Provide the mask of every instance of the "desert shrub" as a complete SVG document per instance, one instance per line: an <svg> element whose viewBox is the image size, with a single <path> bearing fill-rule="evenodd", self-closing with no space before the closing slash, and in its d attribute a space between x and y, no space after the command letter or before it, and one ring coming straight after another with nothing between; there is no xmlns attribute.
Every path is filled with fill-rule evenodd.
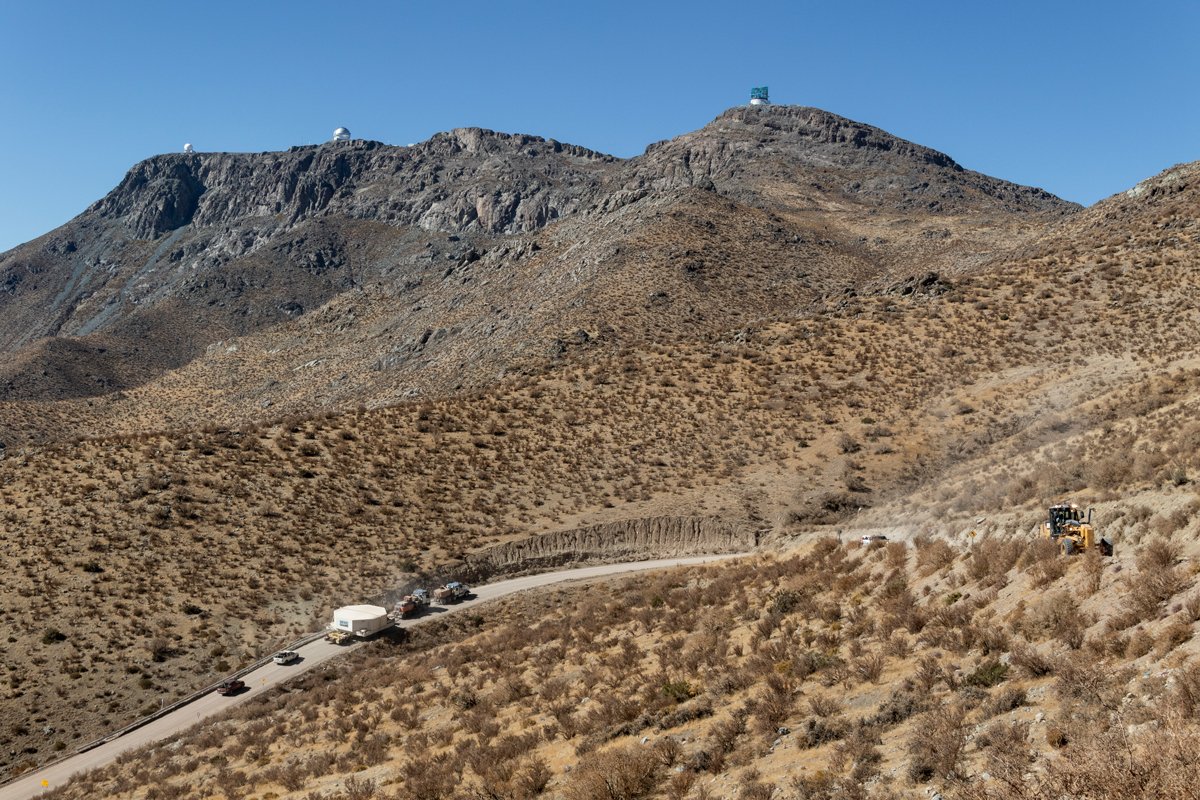
<svg viewBox="0 0 1200 800"><path fill-rule="evenodd" d="M846 491L826 491L807 502L803 508L789 511L788 518L789 524L833 524L851 515L860 508L869 504L861 497Z"/></svg>
<svg viewBox="0 0 1200 800"><path fill-rule="evenodd" d="M961 796L975 800L990 798L999 800L1003 792L1013 789L1020 791L1027 785L1027 773L1035 758L1035 753L1028 744L1030 726L1029 722L996 722L981 731L976 738L976 743L984 756L986 769L992 780L988 781L978 778L960 786Z"/></svg>
<svg viewBox="0 0 1200 800"><path fill-rule="evenodd" d="M552 777L549 767L543 759L537 756L522 757L519 753L492 752L486 754L482 760L477 758L471 762L472 769L479 778L479 786L467 796L481 800L530 800L542 794Z"/></svg>
<svg viewBox="0 0 1200 800"><path fill-rule="evenodd" d="M953 562L957 554L955 550L944 539L936 538L917 537L914 541L916 548L916 565L922 575L929 575L946 567Z"/></svg>
<svg viewBox="0 0 1200 800"><path fill-rule="evenodd" d="M909 761L907 772L909 779L915 782L925 782L935 777L946 779L957 778L967 740L966 710L960 706L952 705L927 712L915 721L907 746Z"/></svg>
<svg viewBox="0 0 1200 800"><path fill-rule="evenodd" d="M753 717L756 730L771 740L775 735L781 723L786 720L792 709L793 700L790 694L783 695L772 692L765 692L754 706Z"/></svg>
<svg viewBox="0 0 1200 800"><path fill-rule="evenodd" d="M879 773L879 765L882 760L878 747L881 743L881 738L877 729L869 725L858 725L840 742L834 746L830 759L831 771L842 773L849 767L848 779L860 785L867 783Z"/></svg>
<svg viewBox="0 0 1200 800"><path fill-rule="evenodd" d="M1062 748L1061 757L1045 760L1041 769L1028 775L1025 781L996 780L984 794L983 787L973 784L971 790L962 794L966 800L1034 800L1038 798L1076 797L1083 798L1121 798L1125 800L1189 800L1195 797L1196 787L1200 782L1200 762L1194 755L1200 744L1200 734L1195 729L1169 726L1131 732L1125 725L1116 725L1068 741L1056 740L1056 745ZM1007 774L993 768L990 760L988 771L999 778ZM1015 758L1013 763L1020 764L1020 758Z"/></svg>
<svg viewBox="0 0 1200 800"><path fill-rule="evenodd" d="M754 776L743 775L741 779L741 787L738 794L738 800L770 800L775 788L772 785L761 782Z"/></svg>
<svg viewBox="0 0 1200 800"><path fill-rule="evenodd" d="M1157 658L1161 658L1172 651L1177 647L1189 641L1194 635L1192 624L1177 620L1166 626L1160 633L1156 645Z"/></svg>
<svg viewBox="0 0 1200 800"><path fill-rule="evenodd" d="M895 725L908 719L916 714L926 711L929 706L928 695L901 688L896 691L885 701L878 708L872 720L875 724L887 726Z"/></svg>
<svg viewBox="0 0 1200 800"><path fill-rule="evenodd" d="M1138 555L1137 562L1138 570L1143 573L1151 573L1172 568L1176 565L1180 555L1180 546L1175 542L1162 537L1154 537L1145 543Z"/></svg>
<svg viewBox="0 0 1200 800"><path fill-rule="evenodd" d="M569 800L636 800L650 795L659 785L661 778L661 764L652 751L632 746L591 753L581 759L563 788L563 797Z"/></svg>
<svg viewBox="0 0 1200 800"><path fill-rule="evenodd" d="M853 668L856 675L860 680L871 683L878 683L887 661L881 653L869 653L854 662Z"/></svg>
<svg viewBox="0 0 1200 800"><path fill-rule="evenodd" d="M1176 551L1172 545L1164 542L1159 546L1152 542L1139 558L1138 572L1127 580L1129 587L1120 621L1123 628L1156 618L1165 603L1186 587L1189 577L1175 563L1170 554Z"/></svg>
<svg viewBox="0 0 1200 800"><path fill-rule="evenodd" d="M840 714L844 707L841 701L831 695L821 694L814 694L809 697L809 707L812 714L819 718L828 718Z"/></svg>
<svg viewBox="0 0 1200 800"><path fill-rule="evenodd" d="M1192 622L1200 621L1200 593L1193 593L1182 603L1182 610L1185 615L1185 621Z"/></svg>
<svg viewBox="0 0 1200 800"><path fill-rule="evenodd" d="M1125 693L1125 687L1134 672L1131 668L1110 665L1106 662L1098 662L1067 656L1059 659L1055 667L1056 680L1054 686L1055 694L1064 701L1074 701L1112 712L1120 707Z"/></svg>
<svg viewBox="0 0 1200 800"><path fill-rule="evenodd" d="M665 793L668 800L685 800L689 793L696 779L696 771L685 769L682 771L672 774L667 781Z"/></svg>
<svg viewBox="0 0 1200 800"><path fill-rule="evenodd" d="M886 560L888 566L894 569L900 570L906 565L908 556L908 544L902 541L891 541L885 546Z"/></svg>
<svg viewBox="0 0 1200 800"><path fill-rule="evenodd" d="M337 800L372 800L377 797L377 787L375 781L371 779L357 777L352 775L345 779L342 785L342 792L336 796Z"/></svg>
<svg viewBox="0 0 1200 800"><path fill-rule="evenodd" d="M899 659L905 659L912 653L912 645L908 637L903 631L895 630L891 634L887 639L884 645L884 649L887 655Z"/></svg>
<svg viewBox="0 0 1200 800"><path fill-rule="evenodd" d="M861 444L848 433L842 433L838 438L837 442L839 450L842 454L853 454L861 451Z"/></svg>
<svg viewBox="0 0 1200 800"><path fill-rule="evenodd" d="M668 680L663 682L661 688L661 692L664 697L675 703L682 703L697 695L697 690L692 684L685 680Z"/></svg>
<svg viewBox="0 0 1200 800"><path fill-rule="evenodd" d="M968 576L984 585L992 585L1001 581L1017 562L1021 555L1023 548L1022 543L1015 539L1003 539L995 537L988 537L976 545L972 550L967 566Z"/></svg>
<svg viewBox="0 0 1200 800"><path fill-rule="evenodd" d="M1078 650L1083 644L1086 631L1095 621L1094 615L1080 608L1077 598L1071 593L1064 590L1050 595L1043 600L1036 611L1024 617L1022 626L1028 635L1040 637L1047 635L1065 644L1072 650Z"/></svg>
<svg viewBox="0 0 1200 800"><path fill-rule="evenodd" d="M449 754L443 753L435 756L416 759L408 762L400 769L401 787L404 795L425 798L429 800L447 800L456 796L461 782L461 770Z"/></svg>
<svg viewBox="0 0 1200 800"><path fill-rule="evenodd" d="M1089 486L1095 489L1116 489L1124 486L1132 480L1132 462L1125 453L1120 453L1090 461L1084 468L1084 476Z"/></svg>
<svg viewBox="0 0 1200 800"><path fill-rule="evenodd" d="M1200 718L1200 661L1192 660L1180 666L1176 671L1174 677L1174 684L1167 707L1185 719L1195 719Z"/></svg>
<svg viewBox="0 0 1200 800"><path fill-rule="evenodd" d="M804 747L811 748L842 739L850 729L850 723L841 716L823 718L819 717L811 717L805 720L798 731L794 731L798 744Z"/></svg>
<svg viewBox="0 0 1200 800"><path fill-rule="evenodd" d="M1011 653L1010 662L1023 670L1032 677L1041 677L1052 673L1055 667L1054 660L1031 645L1015 644Z"/></svg>
<svg viewBox="0 0 1200 800"><path fill-rule="evenodd" d="M1125 642L1125 648L1122 654L1125 658L1132 660L1142 657L1151 651L1154 645L1154 638L1143 628L1139 627L1129 635Z"/></svg>
<svg viewBox="0 0 1200 800"><path fill-rule="evenodd" d="M1060 549L1057 543L1051 540L1039 538L1025 544L1016 564L1018 569L1031 574L1038 565L1048 561L1061 562Z"/></svg>
<svg viewBox="0 0 1200 800"><path fill-rule="evenodd" d="M985 688L989 688L997 685L1006 679L1009 666L996 659L992 659L983 663L964 679L964 685Z"/></svg>
<svg viewBox="0 0 1200 800"><path fill-rule="evenodd" d="M775 614L780 615L784 615L796 609L802 599L800 594L794 590L784 589L775 593L771 600L770 610Z"/></svg>
<svg viewBox="0 0 1200 800"><path fill-rule="evenodd" d="M710 734L719 752L725 754L732 752L741 736L745 733L748 713L745 708L739 708L729 717L714 724L710 730Z"/></svg>
<svg viewBox="0 0 1200 800"><path fill-rule="evenodd" d="M979 639L984 655L989 655L995 653L1006 653L1011 649L1012 643L1011 637L1004 628L993 625L983 625L980 634Z"/></svg>
<svg viewBox="0 0 1200 800"><path fill-rule="evenodd" d="M1170 513L1157 516L1150 521L1149 526L1154 533L1160 536L1169 536L1186 527L1194 514L1194 508L1183 508Z"/></svg>
<svg viewBox="0 0 1200 800"><path fill-rule="evenodd" d="M1055 545L1056 557L1039 560L1030 567L1029 571L1033 588L1042 589L1060 579L1066 574L1070 563L1068 558L1057 556L1057 545Z"/></svg>
<svg viewBox="0 0 1200 800"><path fill-rule="evenodd" d="M934 686L946 679L946 673L937 659L930 655L921 655L912 676L912 680L919 690L927 694L931 692Z"/></svg>
<svg viewBox="0 0 1200 800"><path fill-rule="evenodd" d="M980 710L981 716L985 719L1014 710L1024 705L1027 700L1025 689L1013 686L1008 686L994 692L982 705Z"/></svg>
<svg viewBox="0 0 1200 800"><path fill-rule="evenodd" d="M690 702L679 705L673 710L663 713L659 719L658 726L663 729L671 729L695 720L710 717L715 713L712 704L707 698L698 698Z"/></svg>
<svg viewBox="0 0 1200 800"><path fill-rule="evenodd" d="M670 737L666 737L656 741L652 748L653 753L665 767L671 767L678 761L682 751L682 745L675 739Z"/></svg>
<svg viewBox="0 0 1200 800"><path fill-rule="evenodd" d="M66 640L69 636L54 627L47 627L43 632L41 639L43 644L55 644Z"/></svg>
<svg viewBox="0 0 1200 800"><path fill-rule="evenodd" d="M1038 494L1043 497L1055 497L1069 495L1086 487L1087 483L1083 473L1084 467L1083 459L1073 461L1052 463L1040 465L1033 477L1039 488Z"/></svg>
<svg viewBox="0 0 1200 800"><path fill-rule="evenodd" d="M1093 548L1082 555L1082 561L1085 578L1084 590L1087 595L1092 595L1098 592L1102 585L1104 569L1104 561L1098 548Z"/></svg>
<svg viewBox="0 0 1200 800"><path fill-rule="evenodd" d="M1048 726L1046 730L1045 739L1047 744L1054 748L1061 748L1066 746L1069 742L1069 738L1065 730L1058 726Z"/></svg>

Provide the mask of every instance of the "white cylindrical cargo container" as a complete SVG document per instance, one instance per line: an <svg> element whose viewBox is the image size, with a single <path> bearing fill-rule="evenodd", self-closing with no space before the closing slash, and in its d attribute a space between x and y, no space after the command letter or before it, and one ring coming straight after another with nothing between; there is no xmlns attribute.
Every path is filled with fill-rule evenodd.
<svg viewBox="0 0 1200 800"><path fill-rule="evenodd" d="M389 619L385 608L372 605L355 605L339 608L334 612L333 617L332 629L349 632L358 637L368 637L389 627L391 623Z"/></svg>

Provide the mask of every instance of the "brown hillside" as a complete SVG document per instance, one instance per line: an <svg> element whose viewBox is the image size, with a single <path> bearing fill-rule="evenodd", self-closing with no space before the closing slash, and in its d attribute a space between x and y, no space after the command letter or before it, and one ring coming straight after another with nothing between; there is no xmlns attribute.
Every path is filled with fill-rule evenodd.
<svg viewBox="0 0 1200 800"><path fill-rule="evenodd" d="M0 741L12 771L127 720L163 695L179 695L308 627L345 598L361 598L485 544L584 524L673 513L711 515L770 528L775 542L867 526L956 538L974 526L998 541L1028 531L1043 506L1067 494L1098 505L1101 523L1117 534L1127 575L1154 540L1165 539L1190 558L1195 515L1197 345L1194 228L1197 200L1189 165L1067 220L1045 206L1014 217L1008 233L963 238L952 270L928 277L908 255L881 269L871 247L845 235L858 217L848 212L826 230L797 205L773 209L722 184L631 188L631 202L579 213L442 267L438 286L417 287L401 315L394 286L341 293L297 318L212 342L201 357L124 392L48 404L29 398L2 406L14 438L0 464L7 623L13 630ZM1037 567L1002 573L1009 584L1047 577L945 620L937 640L909 642L924 654L975 670L990 656L1019 651L965 639L960 631L1016 609L1022 594L1074 586L1085 570L1040 555ZM1191 578L1184 566L1172 593L1137 601L1141 618L1123 627L1088 624L1084 639L1116 668L1153 650L1165 669L1184 629L1160 620ZM933 580L921 604L929 615L991 589L954 550L927 575L917 554L908 581ZM879 599L886 593L883 567L871 564L836 587L814 589L832 610L812 642L856 614L851 583ZM729 775L751 785L777 779L760 752L732 748ZM886 643L837 634L827 645L849 664ZM54 741L20 721L31 704L67 720ZM956 678L943 684L947 703L978 725L979 711ZM959 174L925 154L869 145L855 149ZM1114 734L1086 707L1066 743ZM1096 591L1116 604L1136 588L1113 568ZM379 222L355 221L357 248L383 247ZM226 608L260 608L252 630L227 618ZM911 209L888 210L877 215L899 231ZM1038 647L1047 641L1031 622L1019 636ZM1001 239L1021 247L1007 258L989 248ZM546 741L563 766L581 757ZM649 627L644 649L674 632ZM32 686L27 676L48 666L56 675ZM1057 221L1027 238L1033 218ZM757 591L789 589L781 574ZM86 441L45 433L57 424ZM898 756L887 767L905 775L909 762ZM329 413L276 416L325 406ZM924 234L904 241L919 254ZM453 730L442 747L464 742Z"/></svg>

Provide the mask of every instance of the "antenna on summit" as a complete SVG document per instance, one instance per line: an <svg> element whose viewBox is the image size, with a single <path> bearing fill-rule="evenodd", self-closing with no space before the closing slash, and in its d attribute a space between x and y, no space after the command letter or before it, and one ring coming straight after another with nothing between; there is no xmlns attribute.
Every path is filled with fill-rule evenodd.
<svg viewBox="0 0 1200 800"><path fill-rule="evenodd" d="M351 137L350 131L344 127L339 127L334 130L331 141L334 142L340 142L349 141Z"/></svg>
<svg viewBox="0 0 1200 800"><path fill-rule="evenodd" d="M753 106L766 105L770 105L768 89L767 85L760 87L752 87L750 94L750 99L749 104Z"/></svg>
<svg viewBox="0 0 1200 800"><path fill-rule="evenodd" d="M194 149L192 143L185 143L183 146L183 154L194 154Z"/></svg>

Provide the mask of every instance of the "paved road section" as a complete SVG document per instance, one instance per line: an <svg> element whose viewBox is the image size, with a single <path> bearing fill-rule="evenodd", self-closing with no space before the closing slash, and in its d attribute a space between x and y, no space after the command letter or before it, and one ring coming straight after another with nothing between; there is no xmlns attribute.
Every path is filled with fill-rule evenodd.
<svg viewBox="0 0 1200 800"><path fill-rule="evenodd" d="M238 695L230 697L209 693L165 716L88 751L24 776L0 789L0 800L24 800L61 786L76 774L108 764L124 752L171 737L208 718L225 711L319 664L346 652L359 645L334 646L322 638L298 648L301 660L287 666L269 663L243 676L248 688ZM473 598L443 608L451 614L512 594L562 582L583 580L630 572L700 564L734 558L744 554L665 559L596 566L532 575L475 587ZM400 622L401 627L408 627L439 618L440 613L428 613L420 617Z"/></svg>

